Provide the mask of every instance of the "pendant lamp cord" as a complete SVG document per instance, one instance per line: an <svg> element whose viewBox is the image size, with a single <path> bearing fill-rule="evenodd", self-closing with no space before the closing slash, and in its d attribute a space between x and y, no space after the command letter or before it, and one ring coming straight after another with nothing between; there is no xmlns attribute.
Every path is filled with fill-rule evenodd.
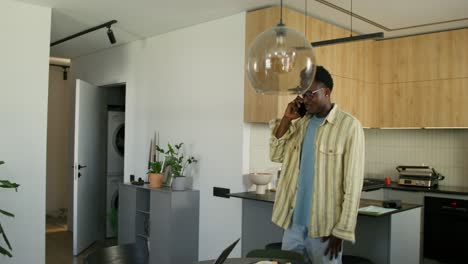
<svg viewBox="0 0 468 264"><path fill-rule="evenodd" d="M280 0L280 21L279 25L284 26L283 21L283 0Z"/></svg>
<svg viewBox="0 0 468 264"><path fill-rule="evenodd" d="M305 2L305 12L304 10L305 16L304 14L305 18L305 26L304 33L305 33L304 35L307 39L307 0L303 1Z"/></svg>
<svg viewBox="0 0 468 264"><path fill-rule="evenodd" d="M352 28L352 23L353 11L352 13L353 0L351 0L350 15L350 36L352 37L353 32L352 30L353 26Z"/></svg>

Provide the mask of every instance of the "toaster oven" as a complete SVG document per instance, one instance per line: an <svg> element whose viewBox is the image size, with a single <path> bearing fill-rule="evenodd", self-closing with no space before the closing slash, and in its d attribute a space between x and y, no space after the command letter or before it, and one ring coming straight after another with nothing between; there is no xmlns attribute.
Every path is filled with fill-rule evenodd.
<svg viewBox="0 0 468 264"><path fill-rule="evenodd" d="M433 188L438 186L439 181L443 180L446 176L443 176L433 168L429 166L407 166L401 165L396 168L399 174L398 184L402 185L424 187L429 188Z"/></svg>

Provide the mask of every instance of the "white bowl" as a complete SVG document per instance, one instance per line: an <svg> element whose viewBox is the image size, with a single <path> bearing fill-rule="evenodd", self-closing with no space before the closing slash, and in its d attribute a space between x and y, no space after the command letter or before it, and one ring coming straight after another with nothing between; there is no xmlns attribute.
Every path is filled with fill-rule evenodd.
<svg viewBox="0 0 468 264"><path fill-rule="evenodd" d="M260 172L255 172L257 173L252 173L248 174L248 177L251 182L256 185L256 193L259 194L264 194L265 192L266 186L271 180L273 175L272 173Z"/></svg>

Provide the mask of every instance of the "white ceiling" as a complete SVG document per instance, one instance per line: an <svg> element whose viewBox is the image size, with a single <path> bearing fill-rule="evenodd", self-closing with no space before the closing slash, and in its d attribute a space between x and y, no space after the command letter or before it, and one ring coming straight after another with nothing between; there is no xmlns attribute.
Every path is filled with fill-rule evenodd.
<svg viewBox="0 0 468 264"><path fill-rule="evenodd" d="M111 27L117 39L116 45L121 45L139 39L150 37L193 25L246 11L279 4L280 0L135 0L131 1L127 0L16 0L52 8L52 19L51 42L114 19L119 21ZM355 17L353 17L353 31L363 34L383 31L386 38L458 28L468 27L468 0L353 0L353 14L374 22L374 26ZM312 16L346 28L350 28L350 15L338 10L350 11L350 0L284 0L284 5L293 9L304 12L305 1L307 1L307 12ZM51 56L72 58L111 47L106 34L106 28L60 44L51 48ZM385 29L379 28L375 24L381 25Z"/></svg>

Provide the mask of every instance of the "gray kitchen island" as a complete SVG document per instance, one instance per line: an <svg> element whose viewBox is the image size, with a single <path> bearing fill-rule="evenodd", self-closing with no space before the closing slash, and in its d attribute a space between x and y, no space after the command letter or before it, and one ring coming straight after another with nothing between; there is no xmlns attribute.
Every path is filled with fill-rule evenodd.
<svg viewBox="0 0 468 264"><path fill-rule="evenodd" d="M414 263L420 263L421 255L421 205L409 204L402 204L401 208L394 211L378 215L359 214L356 229L356 244L344 242L344 255L350 255L363 257L379 264ZM275 192L268 192L262 195L251 192L233 193L228 196L242 199L242 256L246 256L248 252L254 249L259 249L270 243L281 242L284 230L271 223L271 217L273 205L275 198ZM382 206L382 201L361 199L360 207L372 205Z"/></svg>

